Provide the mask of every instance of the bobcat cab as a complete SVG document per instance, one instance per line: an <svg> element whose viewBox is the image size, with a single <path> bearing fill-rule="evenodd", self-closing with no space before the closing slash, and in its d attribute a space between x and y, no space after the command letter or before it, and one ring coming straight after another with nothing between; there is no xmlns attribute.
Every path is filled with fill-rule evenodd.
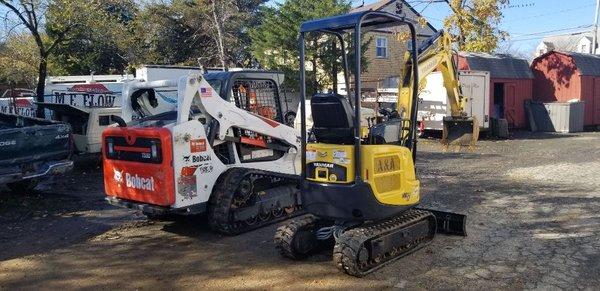
<svg viewBox="0 0 600 291"><path fill-rule="evenodd" d="M365 42L364 31L375 29L404 29L410 32L412 44L417 43L414 23L399 16L384 12L366 11L305 22L301 25L299 44L300 55L302 159L301 186L301 196L304 207L312 216L295 220L277 230L275 241L281 254L292 259L301 259L335 239L333 258L335 265L345 273L355 276L362 276L398 258L422 247L432 240L436 232L464 234L465 216L446 212L425 210L416 208L420 201L420 184L415 172L417 111L418 67L413 65L405 74L409 74L412 91L402 103L411 105L405 112L390 114L379 123L370 127L367 137L363 137L359 117L361 113L361 44ZM305 42L309 39L331 39L336 42L343 66L347 92L347 97L336 92L313 94L310 103L313 122L311 139L307 138L305 101L307 97L305 61ZM416 45L411 45L411 63L418 64L418 58ZM348 55L353 55L353 80L349 79L350 72ZM351 46L344 43L352 38ZM347 51L347 47L352 48L353 52Z"/></svg>

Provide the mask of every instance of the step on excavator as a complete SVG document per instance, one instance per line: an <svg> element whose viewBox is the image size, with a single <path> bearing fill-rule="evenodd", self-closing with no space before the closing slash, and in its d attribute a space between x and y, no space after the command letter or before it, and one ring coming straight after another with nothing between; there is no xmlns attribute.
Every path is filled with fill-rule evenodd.
<svg viewBox="0 0 600 291"><path fill-rule="evenodd" d="M105 190L108 202L114 205L140 210L150 218L159 219L174 215L207 214L210 226L218 232L234 235L294 216L301 211L298 186L299 172L295 164L300 148L297 131L284 124L279 88L284 79L283 73L248 70L189 75L178 79L149 82L133 81L127 84L124 91L123 119L113 116L120 126L107 128L103 133L103 157ZM177 107L173 110L157 114L151 110L160 100L160 90L177 90Z"/></svg>
<svg viewBox="0 0 600 291"><path fill-rule="evenodd" d="M276 247L283 256L293 259L301 259L333 244L333 262L340 270L350 275L361 277L423 247L432 241L436 233L466 235L465 226L466 216L449 212L429 210L418 207L420 200L420 183L416 175L415 162L417 151L417 99L419 80L419 62L417 45L412 46L403 86L411 94L402 94L399 107L402 111L371 127L366 138L361 133L361 123L357 116L361 116L361 45L365 39L363 30L391 30L401 27L410 32L410 43L417 44L415 24L404 18L387 12L367 11L304 22L300 30L300 52L302 164L300 187L303 206L310 215L296 219L278 228L275 235ZM348 54L354 57L353 86L346 96L338 94L335 90L331 93L317 93L309 100L313 123L310 139L307 139L306 116L306 101L305 43L308 39L335 39L343 65L346 88L350 88ZM344 45L347 39L354 39L351 46Z"/></svg>

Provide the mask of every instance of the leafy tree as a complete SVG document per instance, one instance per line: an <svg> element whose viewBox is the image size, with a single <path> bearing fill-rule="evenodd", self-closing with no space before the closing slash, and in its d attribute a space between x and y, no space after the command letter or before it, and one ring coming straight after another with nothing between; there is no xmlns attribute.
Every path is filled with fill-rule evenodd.
<svg viewBox="0 0 600 291"><path fill-rule="evenodd" d="M263 23L255 28L251 29L250 36L252 40L251 50L252 54L261 65L268 69L282 70L286 75L286 86L293 88L298 88L299 81L297 71L299 67L299 54L298 45L299 29L302 22L309 20L347 13L350 9L350 2L345 0L323 0L319 1L309 0L286 0L272 7L265 7L262 12ZM332 38L325 38L321 36L309 35L306 41L306 58L312 65L312 70L307 77L311 82L308 87L310 92L323 88L323 83L334 83L335 73L339 68L339 60L332 56L334 48ZM325 73L321 75L317 74L317 67L322 68Z"/></svg>
<svg viewBox="0 0 600 291"><path fill-rule="evenodd" d="M37 79L37 65L39 62L39 55L33 37L28 34L23 33L19 34L13 34L9 36L5 42L0 48L0 80L13 84L25 84L29 86L35 86Z"/></svg>
<svg viewBox="0 0 600 291"><path fill-rule="evenodd" d="M211 43L209 39L204 36L204 30L198 26L202 19L196 8L195 2L189 1L174 1L170 3L149 3L139 11L133 21L126 24L119 42L119 47L123 58L132 66L143 64L186 64L190 65L197 64L196 59L205 47L204 43Z"/></svg>
<svg viewBox="0 0 600 291"><path fill-rule="evenodd" d="M205 66L227 67L232 66L250 66L251 55L248 50L250 39L248 35L248 27L258 24L260 19L257 15L260 5L266 2L265 0L176 0L169 2L155 2L149 3L141 8L133 21L125 26L125 35L121 39L119 46L124 59L132 65L137 65L145 63L197 65L199 60Z"/></svg>
<svg viewBox="0 0 600 291"><path fill-rule="evenodd" d="M453 35L453 39L457 45L459 50L475 52L492 52L497 48L500 41L504 40L507 36L507 32L500 30L498 26L503 16L501 10L501 8L508 4L509 0L446 0L448 3L453 13L444 20L444 27Z"/></svg>
<svg viewBox="0 0 600 291"><path fill-rule="evenodd" d="M14 28L23 27L30 33L34 40L39 54L38 71L38 77L36 91L38 101L43 101L45 82L48 71L48 64L49 58L55 51L58 46L71 38L78 30L96 25L101 25L108 17L104 12L99 0L85 1L87 0L0 0L0 4L8 9L9 12L4 20L6 25ZM43 111L40 107L37 114L41 117L43 116ZM45 15L54 17L46 19Z"/></svg>
<svg viewBox="0 0 600 291"><path fill-rule="evenodd" d="M216 59L218 63L211 63L220 67L239 66L250 66L251 62L251 55L248 51L251 39L248 35L248 28L258 25L262 18L258 16L261 6L268 0L196 0L196 10L200 13L201 17L204 21L197 26L204 28L206 38L207 36L212 42L213 56L202 56L203 59Z"/></svg>
<svg viewBox="0 0 600 291"><path fill-rule="evenodd" d="M100 23L96 22L87 22L81 24L85 29L76 29L69 38L56 47L55 52L51 58L51 63L55 65L55 72L62 74L72 74L79 75L94 72L99 74L122 73L129 63L122 55L119 43L123 37L128 37L123 32L127 24L133 21L138 9L136 3L132 0L104 0L98 3L103 11L106 18ZM49 20L47 26L54 26L54 21L61 20L61 15L54 15L54 13L62 13L62 10L48 10L46 17Z"/></svg>

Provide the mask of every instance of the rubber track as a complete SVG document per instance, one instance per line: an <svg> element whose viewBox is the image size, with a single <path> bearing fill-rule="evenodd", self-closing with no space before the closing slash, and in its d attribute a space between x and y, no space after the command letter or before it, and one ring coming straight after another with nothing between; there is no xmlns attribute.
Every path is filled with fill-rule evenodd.
<svg viewBox="0 0 600 291"><path fill-rule="evenodd" d="M234 168L229 170L219 177L216 183L211 196L208 207L208 219L210 227L215 231L229 235L237 235L249 231L280 221L293 217L302 213L298 209L289 214L285 214L280 217L264 221L258 221L253 225L248 225L243 222L239 222L231 221L231 208L233 199L241 181L249 174L260 175L271 177L276 177L289 180L290 184L298 184L298 177L293 175L288 175L259 170L243 168Z"/></svg>
<svg viewBox="0 0 600 291"><path fill-rule="evenodd" d="M390 232L404 228L424 219L431 219L435 222L435 217L431 213L426 211L413 209L397 217L382 222L366 225L351 229L343 233L338 239L334 247L333 254L333 261L337 268L346 273L353 276L360 277L364 276L382 267L425 246L433 240L433 236L424 238L418 238L407 246L398 246L399 250L386 253L387 258L377 260L370 258L361 266L358 260L359 256L364 256L368 255L368 250L363 246L368 242ZM361 250L366 253L360 254Z"/></svg>
<svg viewBox="0 0 600 291"><path fill-rule="evenodd" d="M279 227L278 228L274 237L274 241L277 249L281 255L287 258L298 260L302 259L308 256L311 252L304 253L300 253L295 250L293 246L293 241L295 236L298 232L307 228L314 228L318 219L311 215L294 220L287 224Z"/></svg>

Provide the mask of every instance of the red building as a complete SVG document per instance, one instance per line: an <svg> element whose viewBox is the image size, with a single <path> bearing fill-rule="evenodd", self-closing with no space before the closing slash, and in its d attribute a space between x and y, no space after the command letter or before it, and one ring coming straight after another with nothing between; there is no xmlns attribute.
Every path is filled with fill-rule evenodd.
<svg viewBox="0 0 600 291"><path fill-rule="evenodd" d="M508 122L510 128L523 128L527 127L527 120L524 107L525 101L532 99L533 81L533 75L527 61L507 55L498 54L494 55L479 53L460 53L458 61L458 70L489 71L490 73L490 118L505 118Z"/></svg>
<svg viewBox="0 0 600 291"><path fill-rule="evenodd" d="M534 100L546 102L567 102L573 99L584 102L585 111L584 116L584 126L600 125L600 56L595 55L570 52L559 52L553 51L542 55L535 59L532 64L532 69L534 76Z"/></svg>

